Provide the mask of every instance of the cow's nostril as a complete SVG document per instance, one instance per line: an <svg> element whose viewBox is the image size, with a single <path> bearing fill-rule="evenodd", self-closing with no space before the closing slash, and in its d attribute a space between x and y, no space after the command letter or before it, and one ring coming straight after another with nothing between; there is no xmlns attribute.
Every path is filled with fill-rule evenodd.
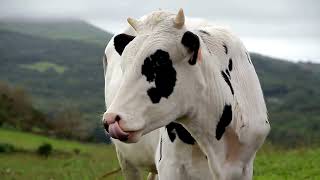
<svg viewBox="0 0 320 180"><path fill-rule="evenodd" d="M108 132L109 127L108 123L104 123L104 127L107 132Z"/></svg>
<svg viewBox="0 0 320 180"><path fill-rule="evenodd" d="M116 115L115 120L116 121L120 121L121 119L119 115Z"/></svg>

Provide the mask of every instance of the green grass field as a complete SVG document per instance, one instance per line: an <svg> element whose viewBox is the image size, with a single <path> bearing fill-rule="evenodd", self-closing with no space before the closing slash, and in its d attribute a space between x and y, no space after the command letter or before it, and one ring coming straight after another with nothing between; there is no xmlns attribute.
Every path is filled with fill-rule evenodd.
<svg viewBox="0 0 320 180"><path fill-rule="evenodd" d="M26 152L0 153L0 179L3 180L21 179L36 180L60 180L64 179L77 180L107 179L114 180L118 180L122 179L121 172L108 178L100 178L106 173L119 167L113 145L84 144L72 141L59 140L31 134L0 129L0 143L8 143L14 145L14 147L26 150ZM52 145L54 152L48 158L42 157L34 153L39 146L44 143L49 143ZM75 149L81 150L79 154L74 153Z"/></svg>
<svg viewBox="0 0 320 180"><path fill-rule="evenodd" d="M118 180L122 179L120 172L105 178L101 177L106 173L119 167L113 145L84 144L77 142L54 139L32 134L0 129L0 143L8 143L23 151L19 152L5 153L0 153L0 179L20 179L36 180L49 179L55 180L68 179L74 180L85 179L103 179ZM292 150L289 151L277 149L267 144L258 154L255 162L254 177L255 180L301 180L305 179L316 180L320 180L320 148ZM53 147L54 153L47 158L41 157L35 153L37 147L44 143L50 143ZM74 153L75 149L81 150L79 154Z"/></svg>
<svg viewBox="0 0 320 180"><path fill-rule="evenodd" d="M49 62L45 61L43 62L39 62L32 64L23 64L19 66L22 68L23 68L40 72L41 73L43 73L51 69L55 71L56 73L63 74L67 69L66 67Z"/></svg>

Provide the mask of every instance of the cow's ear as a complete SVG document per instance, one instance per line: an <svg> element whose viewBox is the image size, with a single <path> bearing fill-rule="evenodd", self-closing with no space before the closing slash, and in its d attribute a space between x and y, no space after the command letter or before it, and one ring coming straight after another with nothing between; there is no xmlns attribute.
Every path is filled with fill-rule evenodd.
<svg viewBox="0 0 320 180"><path fill-rule="evenodd" d="M120 55L122 55L122 53L125 48L135 37L136 36L132 36L127 34L120 34L114 37L114 46L116 50L119 54Z"/></svg>
<svg viewBox="0 0 320 180"><path fill-rule="evenodd" d="M181 42L189 51L189 52L193 53L193 55L188 62L189 62L190 65L195 65L198 58L198 54L200 46L200 42L199 37L195 34L189 31L188 31L186 32L185 32L182 38Z"/></svg>

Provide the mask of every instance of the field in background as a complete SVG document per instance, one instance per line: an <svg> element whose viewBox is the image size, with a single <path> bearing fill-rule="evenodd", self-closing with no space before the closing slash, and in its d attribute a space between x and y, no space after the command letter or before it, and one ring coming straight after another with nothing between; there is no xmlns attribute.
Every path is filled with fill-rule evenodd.
<svg viewBox="0 0 320 180"><path fill-rule="evenodd" d="M0 180L24 179L35 180L61 180L65 179L76 180L88 180L99 179L106 173L111 170L116 169L119 167L114 149L112 145L86 144L73 141L58 140L28 133L0 129L0 143L7 143L11 144L18 149L18 152L6 153L0 153ZM50 143L53 148L53 153L47 158L37 155L36 150L42 143ZM103 179L117 180L121 179L121 173L114 175L110 178L105 178ZM77 150L79 153L75 153Z"/></svg>
<svg viewBox="0 0 320 180"><path fill-rule="evenodd" d="M85 144L72 141L59 140L31 134L1 129L0 130L0 143L9 143L21 151L10 153L0 153L0 173L1 179L40 179L56 179L60 180L65 179L71 180L86 179L90 180L95 179L122 180L120 172L107 178L101 178L104 174L119 167L113 145L109 145ZM300 180L305 179L312 180L316 180L320 179L320 148L291 150L288 151L275 148L267 144L262 149L257 155L255 165L254 180ZM49 143L53 146L54 152L47 158L41 157L35 153L37 147L44 143ZM75 153L77 148L80 153Z"/></svg>

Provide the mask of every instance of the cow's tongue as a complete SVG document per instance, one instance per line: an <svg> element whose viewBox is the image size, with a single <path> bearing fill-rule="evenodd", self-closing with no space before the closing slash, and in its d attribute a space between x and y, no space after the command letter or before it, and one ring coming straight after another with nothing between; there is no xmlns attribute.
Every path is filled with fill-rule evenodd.
<svg viewBox="0 0 320 180"><path fill-rule="evenodd" d="M115 122L115 123L109 125L109 133L112 138L119 139L121 141L126 141L128 138L129 134L123 131L120 127L118 123L119 122Z"/></svg>

